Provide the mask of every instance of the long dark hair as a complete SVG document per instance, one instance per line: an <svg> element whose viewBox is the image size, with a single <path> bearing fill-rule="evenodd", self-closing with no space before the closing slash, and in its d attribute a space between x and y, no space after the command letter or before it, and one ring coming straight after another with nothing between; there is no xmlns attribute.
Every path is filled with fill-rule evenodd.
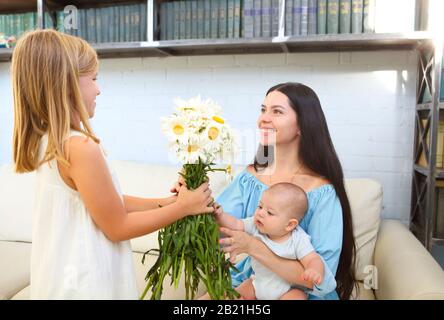
<svg viewBox="0 0 444 320"><path fill-rule="evenodd" d="M336 275L337 289L336 289L340 299L348 300L356 284L355 273L356 250L353 229L350 205L345 191L344 184L343 170L333 145L325 118L319 99L316 94L311 88L299 83L283 83L272 87L268 90L267 95L271 92L278 91L284 94L288 97L291 106L297 114L299 127L301 133L300 137L299 154L303 164L311 170L325 178L332 184L341 203L343 220L343 231L342 248L338 267ZM273 162L273 152L272 147L260 145L254 161L254 167L256 171L265 168Z"/></svg>

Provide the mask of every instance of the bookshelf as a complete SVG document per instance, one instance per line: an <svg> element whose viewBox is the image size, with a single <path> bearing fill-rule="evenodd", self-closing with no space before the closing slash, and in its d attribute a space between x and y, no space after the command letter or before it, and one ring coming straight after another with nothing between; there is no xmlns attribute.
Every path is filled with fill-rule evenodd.
<svg viewBox="0 0 444 320"><path fill-rule="evenodd" d="M444 118L444 103L440 101L440 92L442 76L443 46L443 40L426 40L417 48L418 56L417 101L415 117L414 162L413 166L410 229L423 244L430 251L434 245L444 245L443 233L438 224L444 212L438 212L438 206L439 188L444 188L444 166L441 162L437 164L437 155L440 150L437 148L444 148L438 144L439 124Z"/></svg>
<svg viewBox="0 0 444 320"><path fill-rule="evenodd" d="M40 18L39 25L44 25L45 12L53 12L62 10L67 5L73 5L79 8L101 8L111 5L138 4L146 4L147 16L146 36L140 41L127 40L119 42L92 43L101 58L151 56L190 55L271 53L294 52L380 50L414 50L422 41L432 39L428 33L420 31L414 31L406 33L358 33L336 34L297 36L288 36L286 28L285 1L280 2L279 11L278 32L269 37L239 38L190 39L182 40L160 40L159 21L161 4L171 3L176 1L152 0L106 0L100 1L72 0L21 0L14 2L8 2L4 0L0 0L0 13L4 9L13 10L23 10L32 6L38 10ZM9 61L11 57L11 49L0 49L0 61Z"/></svg>
<svg viewBox="0 0 444 320"><path fill-rule="evenodd" d="M319 52L352 51L391 50L414 50L424 41L432 40L432 35L426 32L413 32L408 34L382 34L342 35L323 35L300 37L237 39L186 40L164 41L121 42L93 44L100 58L134 57L147 57L206 55L237 54L289 53L294 52ZM10 61L12 49L0 49L0 61Z"/></svg>

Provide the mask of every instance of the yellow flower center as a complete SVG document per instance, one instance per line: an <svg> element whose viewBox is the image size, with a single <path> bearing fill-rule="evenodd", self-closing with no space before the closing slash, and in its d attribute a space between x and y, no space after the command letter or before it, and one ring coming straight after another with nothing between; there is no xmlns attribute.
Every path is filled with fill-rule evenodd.
<svg viewBox="0 0 444 320"><path fill-rule="evenodd" d="M188 145L187 151L189 152L187 153L195 152L200 148L196 145Z"/></svg>
<svg viewBox="0 0 444 320"><path fill-rule="evenodd" d="M178 135L182 135L184 132L185 131L182 125L176 124L173 128L173 130L174 134Z"/></svg>
<svg viewBox="0 0 444 320"><path fill-rule="evenodd" d="M221 123L219 124L224 124L224 122L225 122L223 118L217 116L213 116L212 119L216 122Z"/></svg>
<svg viewBox="0 0 444 320"><path fill-rule="evenodd" d="M209 139L213 141L218 137L219 133L219 129L215 127L210 127L208 131L208 135Z"/></svg>

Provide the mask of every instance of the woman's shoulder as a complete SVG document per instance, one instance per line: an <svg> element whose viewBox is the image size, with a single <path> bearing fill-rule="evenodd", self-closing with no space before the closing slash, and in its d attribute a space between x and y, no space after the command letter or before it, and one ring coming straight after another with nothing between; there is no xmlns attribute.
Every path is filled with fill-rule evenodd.
<svg viewBox="0 0 444 320"><path fill-rule="evenodd" d="M331 182L327 179L315 173L309 172L305 172L296 176L295 177L293 181L295 184L299 186L307 192L311 192L319 189L325 186L327 186L331 185Z"/></svg>

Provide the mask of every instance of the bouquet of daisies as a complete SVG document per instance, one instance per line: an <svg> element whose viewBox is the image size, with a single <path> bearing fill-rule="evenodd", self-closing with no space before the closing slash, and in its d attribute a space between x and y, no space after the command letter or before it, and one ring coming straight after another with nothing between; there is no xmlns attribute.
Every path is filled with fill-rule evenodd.
<svg viewBox="0 0 444 320"><path fill-rule="evenodd" d="M158 235L159 249L159 255L157 261L148 272L146 276L147 285L141 299L145 297L150 288L152 292L151 299L161 299L164 277L170 274L172 283L177 289L183 268L185 277L186 299L193 299L198 289L199 282L203 282L211 298L216 299L232 298L239 295L232 289L230 271L232 264L227 260L219 245L219 231L213 215L205 214L187 217L159 231ZM189 189L195 189L208 180L207 173L211 171L219 171L227 169L213 169L214 161L232 159L234 151L234 139L232 131L220 114L220 107L210 99L203 100L198 96L187 101L179 99L175 100L176 108L172 116L162 119L162 129L168 140L171 149L183 165L182 175Z"/></svg>

